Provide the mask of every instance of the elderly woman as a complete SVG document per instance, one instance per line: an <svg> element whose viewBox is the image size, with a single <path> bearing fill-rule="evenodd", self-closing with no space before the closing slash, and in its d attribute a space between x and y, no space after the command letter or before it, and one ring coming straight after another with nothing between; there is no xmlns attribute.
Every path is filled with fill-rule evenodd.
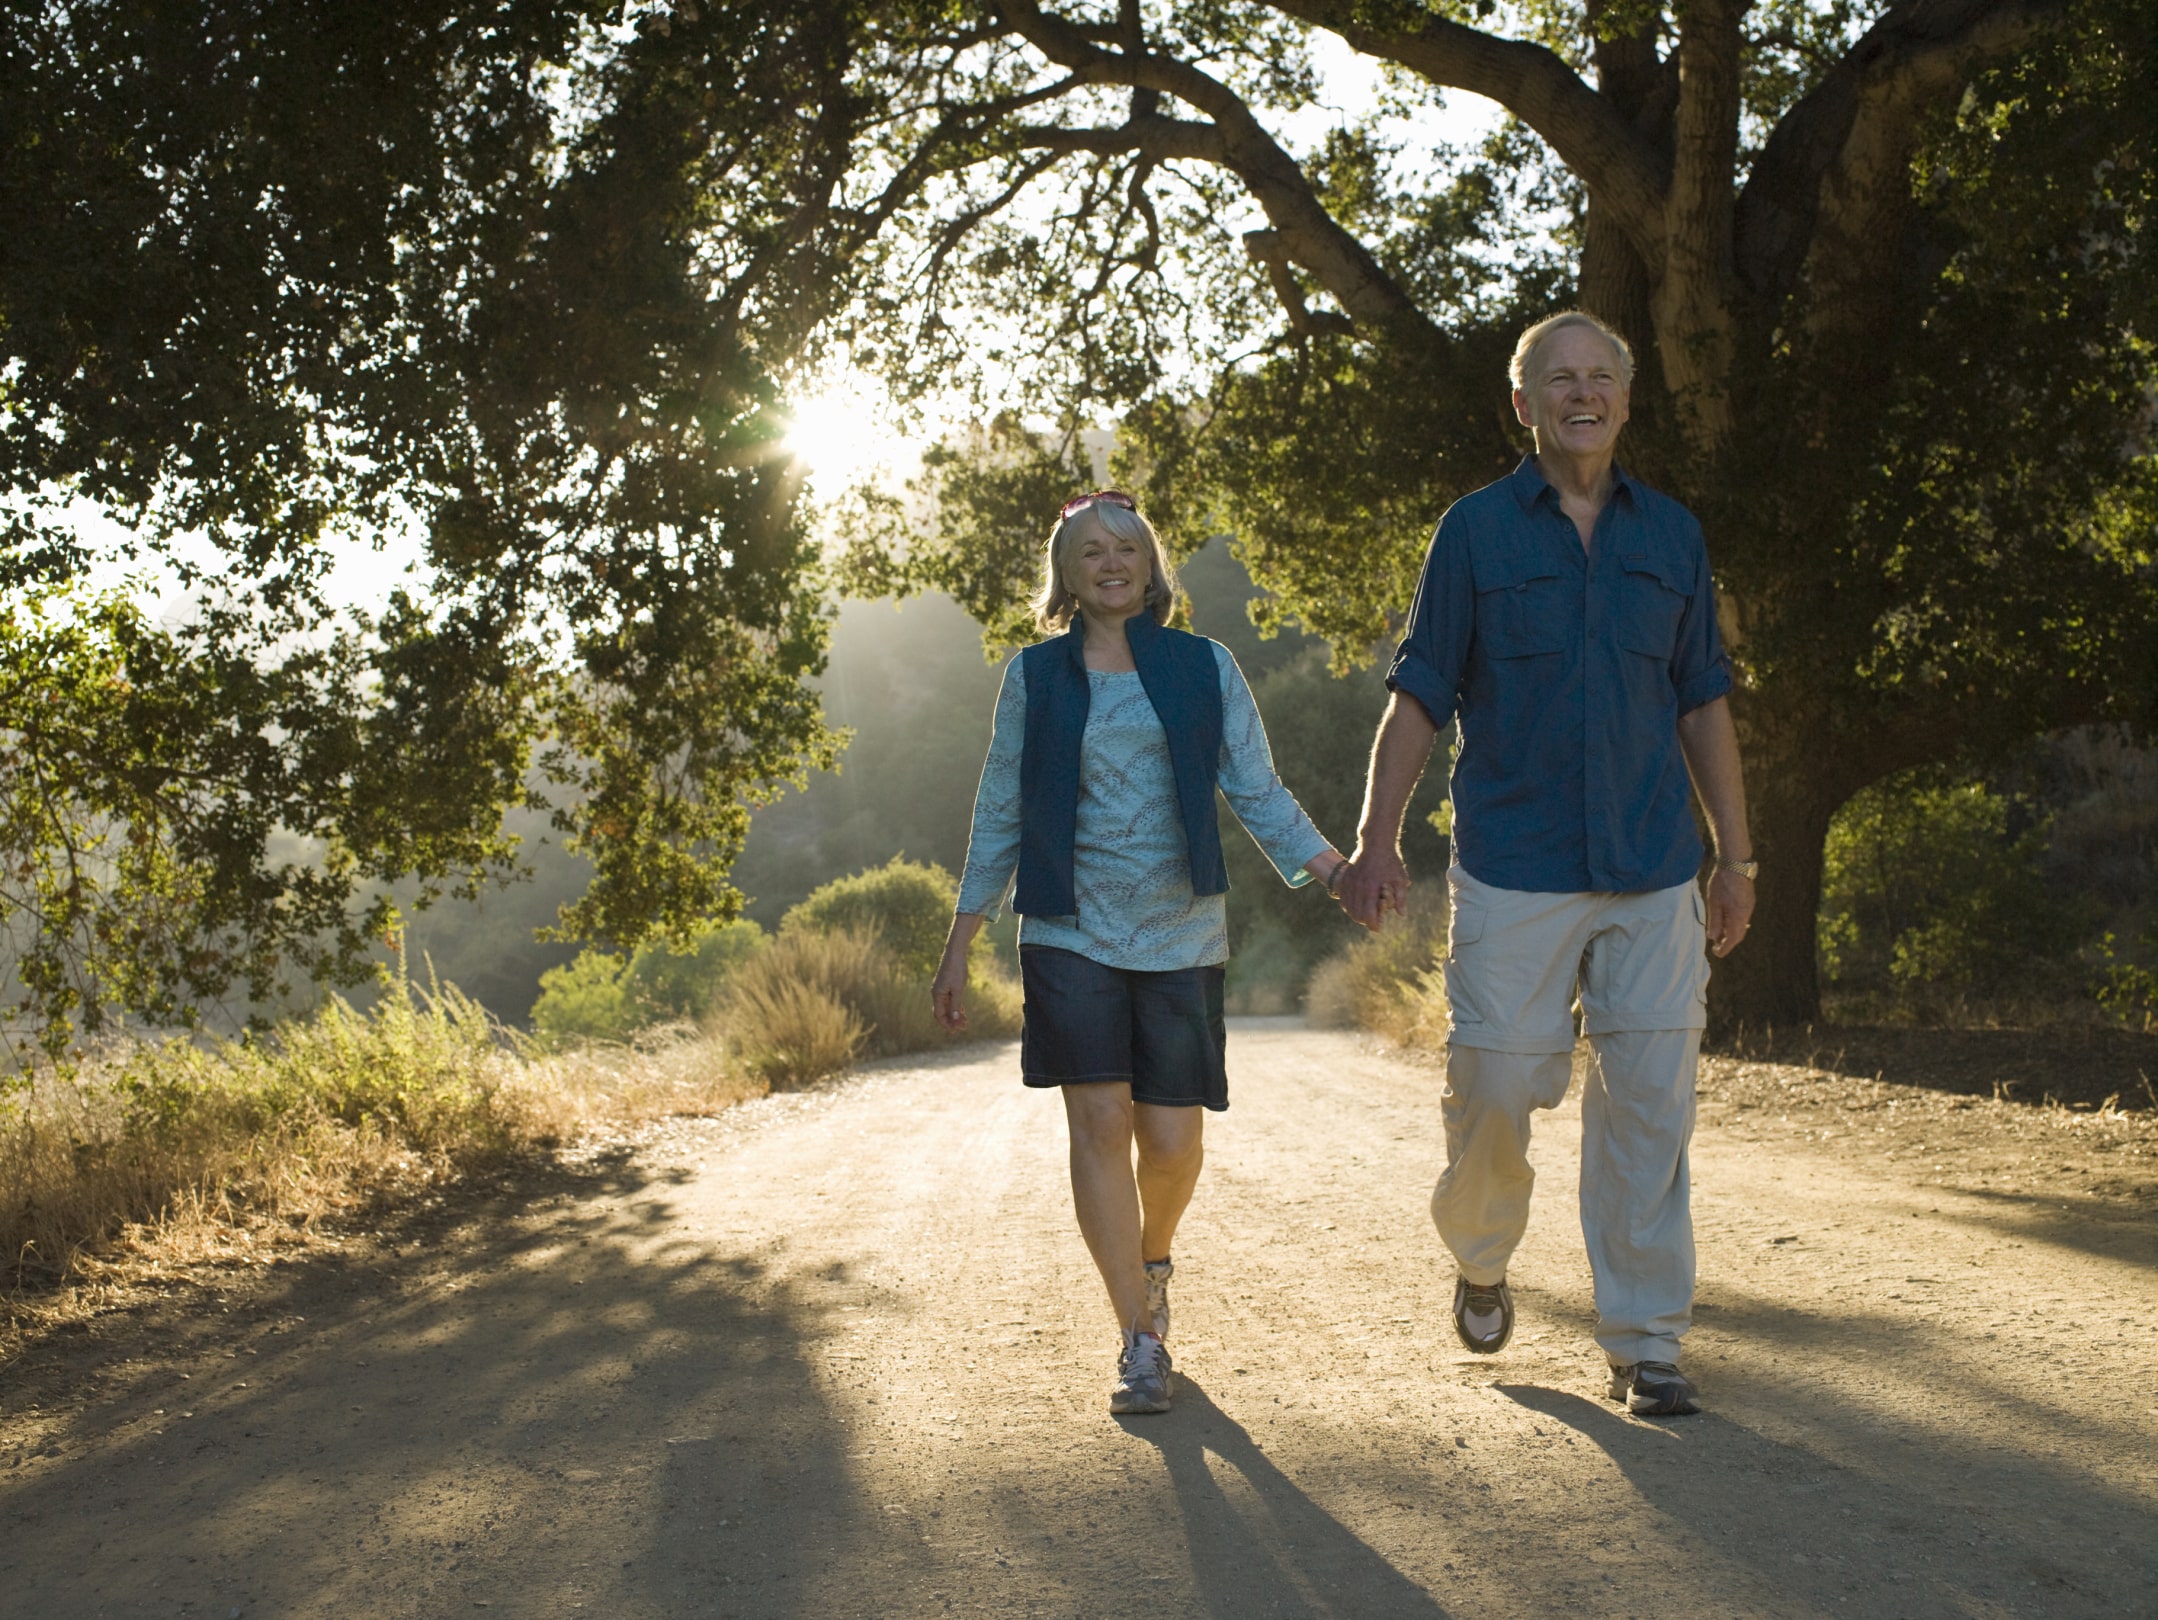
<svg viewBox="0 0 2158 1620"><path fill-rule="evenodd" d="M1167 626L1178 591L1154 530L1127 495L1109 489L1067 502L1049 538L1036 620L1049 638L1022 651L1005 669L954 920L932 991L940 1022L963 1028L968 948L1015 876L1024 998L1023 1083L1063 1092L1077 1222L1103 1278L1123 1337L1110 1411L1143 1414L1169 1410L1170 1245L1202 1167L1202 1110L1227 1108L1223 1006L1227 880L1214 805L1217 787L1291 886L1320 878L1335 893L1348 862L1323 839L1277 777L1252 695L1226 648Z"/></svg>

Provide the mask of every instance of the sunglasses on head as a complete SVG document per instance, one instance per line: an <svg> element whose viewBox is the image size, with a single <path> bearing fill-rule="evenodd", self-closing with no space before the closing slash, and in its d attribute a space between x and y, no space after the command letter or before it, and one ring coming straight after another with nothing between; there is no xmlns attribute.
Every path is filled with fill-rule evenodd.
<svg viewBox="0 0 2158 1620"><path fill-rule="evenodd" d="M1135 499L1123 491L1112 489L1104 489L1075 497L1064 504L1058 513L1060 522L1092 504L1099 503L1136 512L1137 508Z"/></svg>

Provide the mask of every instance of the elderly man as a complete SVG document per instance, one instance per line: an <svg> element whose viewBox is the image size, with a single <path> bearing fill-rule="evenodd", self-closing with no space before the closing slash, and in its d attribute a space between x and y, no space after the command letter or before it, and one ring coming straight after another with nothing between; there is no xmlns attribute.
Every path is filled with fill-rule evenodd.
<svg viewBox="0 0 2158 1620"><path fill-rule="evenodd" d="M1460 1267L1452 1314L1461 1341L1476 1354L1502 1350L1515 1324L1507 1265L1525 1230L1534 1175L1526 1157L1532 1110L1560 1104L1569 1086L1577 1007L1593 1051L1584 1098L1580 1208L1612 1398L1650 1415L1693 1413L1697 1392L1676 1365L1691 1315L1695 1268L1687 1165L1710 948L1724 956L1741 941L1753 906L1753 871L1730 689L1701 529L1689 512L1615 465L1615 442L1628 417L1632 356L1623 340L1594 317L1570 311L1529 328L1512 356L1513 404L1536 449L1511 475L1454 503L1438 525L1388 684L1393 695L1375 741L1360 836L1343 903L1368 927L1404 905L1409 879L1397 846L1405 807L1440 729L1458 715L1460 742L1451 780L1454 850L1446 981L1452 1017L1443 1105L1448 1162L1431 1199L1433 1220ZM1697 883L1703 852L1690 810L1688 775L1706 810L1718 853L1705 898Z"/></svg>

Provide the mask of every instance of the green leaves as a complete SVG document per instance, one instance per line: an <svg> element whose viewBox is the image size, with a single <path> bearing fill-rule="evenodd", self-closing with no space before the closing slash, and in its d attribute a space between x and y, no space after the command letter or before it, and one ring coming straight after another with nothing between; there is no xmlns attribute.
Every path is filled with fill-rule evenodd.
<svg viewBox="0 0 2158 1620"><path fill-rule="evenodd" d="M654 930L683 943L740 905L726 878L752 799L834 751L803 677L821 667L827 611L779 434L778 380L847 286L864 228L836 204L868 106L847 83L858 26L834 4L677 11L665 29L620 30L617 7L535 0L354 6L231 0L181 8L90 0L0 17L0 387L0 505L7 776L0 919L13 933L23 991L12 1016L54 1055L121 1015L163 1024L238 995L265 1009L292 979L354 976L392 914L360 899L366 882L418 875L422 902L514 871L503 811L553 797L558 827L593 856L598 881L561 925L629 950ZM93 552L76 528L86 503L128 525L112 561L185 592L180 628L153 625L120 600L68 595ZM422 545L408 589L371 614L339 611L324 583L341 547Z"/></svg>
<svg viewBox="0 0 2158 1620"><path fill-rule="evenodd" d="M177 632L154 625L120 596L31 596L0 607L0 913L23 994L0 1012L17 1056L27 1035L51 1058L65 1058L78 1034L97 1035L117 1007L157 1022L193 1022L200 1005L238 991L261 1001L274 996L281 963L323 976L353 969L384 916L345 912L362 861L333 831L348 818L351 777L319 762L349 749L366 661L350 641L255 662L221 615ZM347 742L310 755L283 745L291 733ZM478 863L500 853L480 841L469 852Z"/></svg>

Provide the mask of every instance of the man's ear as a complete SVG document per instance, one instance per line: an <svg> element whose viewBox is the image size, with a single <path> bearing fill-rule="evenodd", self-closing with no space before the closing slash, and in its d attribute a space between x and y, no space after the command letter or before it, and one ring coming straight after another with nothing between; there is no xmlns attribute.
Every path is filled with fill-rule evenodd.
<svg viewBox="0 0 2158 1620"><path fill-rule="evenodd" d="M1517 418L1521 425L1533 428L1534 424L1528 409L1528 398L1525 390L1517 388L1512 391L1511 398Z"/></svg>

